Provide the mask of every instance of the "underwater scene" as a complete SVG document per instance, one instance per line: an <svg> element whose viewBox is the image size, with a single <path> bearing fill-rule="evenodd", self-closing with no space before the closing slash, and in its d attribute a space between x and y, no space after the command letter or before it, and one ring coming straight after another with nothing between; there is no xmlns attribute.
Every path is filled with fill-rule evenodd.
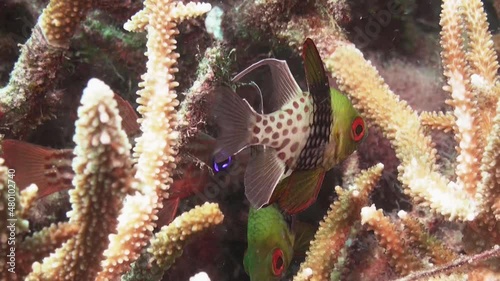
<svg viewBox="0 0 500 281"><path fill-rule="evenodd" d="M447 280L500 281L500 84L498 54L500 50L500 0L131 0L0 0L0 281L32 280L215 281L402 281Z"/></svg>

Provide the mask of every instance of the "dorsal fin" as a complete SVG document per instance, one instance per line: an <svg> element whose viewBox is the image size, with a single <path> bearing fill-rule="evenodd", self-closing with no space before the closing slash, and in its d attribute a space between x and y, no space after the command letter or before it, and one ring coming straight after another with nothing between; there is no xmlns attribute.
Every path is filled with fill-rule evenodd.
<svg viewBox="0 0 500 281"><path fill-rule="evenodd" d="M270 68L273 82L273 93L269 100L269 104L265 104L270 108L271 112L278 110L286 103L297 95L303 92L295 80L286 62L287 61L270 58L260 61L250 66L241 72L232 79L233 82L237 82L254 70L262 66L267 66Z"/></svg>
<svg viewBox="0 0 500 281"><path fill-rule="evenodd" d="M260 114L264 114L263 96L260 87L253 81L250 82L239 86L238 86L237 90L237 94L242 98L248 101L249 103L256 112Z"/></svg>
<svg viewBox="0 0 500 281"><path fill-rule="evenodd" d="M304 41L302 53L304 64L306 78L310 94L311 94L315 103L321 103L325 99L330 97L329 90L329 85L328 78L324 69L323 63L320 56L318 51L313 41L309 37Z"/></svg>

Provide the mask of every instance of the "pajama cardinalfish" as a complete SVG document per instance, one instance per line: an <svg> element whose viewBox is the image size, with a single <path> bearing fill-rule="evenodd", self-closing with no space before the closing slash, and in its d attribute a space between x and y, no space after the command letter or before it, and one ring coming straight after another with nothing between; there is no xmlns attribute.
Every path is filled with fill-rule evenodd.
<svg viewBox="0 0 500 281"><path fill-rule="evenodd" d="M285 275L294 256L304 255L315 232L313 227L305 223L301 223L291 216L284 215L275 204L261 209L250 208L248 218L247 237L248 245L245 253L243 262L245 270L250 277L250 281L266 281L279 280Z"/></svg>
<svg viewBox="0 0 500 281"><path fill-rule="evenodd" d="M304 43L302 54L308 87L308 91L302 91L292 75L285 61L273 59L264 59L252 65L233 78L236 82L255 69L264 66L270 67L273 84L273 92L266 105L270 112L266 114L256 112L247 102L228 88L219 88L217 105L214 110L215 117L220 130L215 151L215 161L221 161L249 147L260 146L259 153L249 162L244 176L245 194L252 207L259 208L273 202L278 202L281 209L290 214L298 213L312 204L316 199L325 173L354 152L366 135L365 122L345 95L330 87L322 61L312 40L308 38Z"/></svg>

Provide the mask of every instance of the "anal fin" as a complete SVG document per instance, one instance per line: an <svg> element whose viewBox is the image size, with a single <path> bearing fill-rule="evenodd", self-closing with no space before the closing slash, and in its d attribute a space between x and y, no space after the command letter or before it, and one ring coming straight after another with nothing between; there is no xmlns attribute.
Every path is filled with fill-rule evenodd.
<svg viewBox="0 0 500 281"><path fill-rule="evenodd" d="M321 187L325 175L325 171L321 169L316 169L312 170L303 170L295 171L281 182L278 185L269 202L277 202L279 206L285 213L293 215L301 212L306 209L315 202Z"/></svg>
<svg viewBox="0 0 500 281"><path fill-rule="evenodd" d="M275 150L271 148L265 148L259 152L257 156L251 160L247 167L244 179L246 196L252 207L259 209L266 204L268 204L275 188L285 171L285 163L279 159Z"/></svg>

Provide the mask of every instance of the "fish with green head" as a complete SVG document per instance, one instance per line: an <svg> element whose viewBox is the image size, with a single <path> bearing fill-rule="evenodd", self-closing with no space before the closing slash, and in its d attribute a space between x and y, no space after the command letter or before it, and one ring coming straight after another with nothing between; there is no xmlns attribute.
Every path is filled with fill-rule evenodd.
<svg viewBox="0 0 500 281"><path fill-rule="evenodd" d="M308 87L308 91L303 91L296 82L285 61L274 59L264 59L252 65L234 77L233 81L238 81L255 69L265 66L270 68L273 84L273 91L265 107L269 109L269 113L257 112L245 101L228 88L223 87L218 90L218 97L214 112L220 130L215 151L215 161L221 161L249 147L260 146L257 155L249 162L244 175L245 194L252 207L257 209L274 202L278 203L280 208L289 214L301 212L315 201L322 183L325 173L353 153L367 134L365 122L345 95L330 86L321 58L312 40L308 38L304 43L302 53Z"/></svg>
<svg viewBox="0 0 500 281"><path fill-rule="evenodd" d="M314 234L314 230L312 226L295 221L295 218L283 214L275 204L264 208L256 209L251 207L249 211L247 233L248 246L243 261L245 270L252 281L265 281L280 280L286 273L293 257L299 254L304 254Z"/></svg>

